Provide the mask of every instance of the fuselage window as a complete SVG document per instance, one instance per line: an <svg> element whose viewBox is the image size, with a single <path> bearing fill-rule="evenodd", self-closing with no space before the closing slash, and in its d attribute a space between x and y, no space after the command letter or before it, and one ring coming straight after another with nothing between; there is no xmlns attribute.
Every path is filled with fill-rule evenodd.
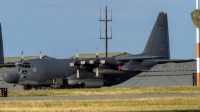
<svg viewBox="0 0 200 112"><path fill-rule="evenodd" d="M20 72L21 68L20 69L19 67L18 72Z"/></svg>

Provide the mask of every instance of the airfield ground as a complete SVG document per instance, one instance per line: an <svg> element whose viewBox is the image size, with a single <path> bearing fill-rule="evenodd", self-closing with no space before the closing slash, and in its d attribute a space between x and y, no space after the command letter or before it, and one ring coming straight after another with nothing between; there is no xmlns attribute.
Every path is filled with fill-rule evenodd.
<svg viewBox="0 0 200 112"><path fill-rule="evenodd" d="M143 111L141 112L148 111L165 111L169 112L173 111L180 112L184 111L186 112L191 111L191 112L195 111L198 112L200 109L200 87L194 86L179 86L181 87L175 86L177 87L148 87L126 88L104 88L92 89L94 88L86 89L75 89L53 90L30 90L26 91L20 90L15 90L9 91L7 100L1 100L0 111L13 111L17 112L26 111L32 112L37 111L45 112L44 111L52 112L57 111L57 112L70 111L109 111ZM119 98L112 99L111 97L107 99L101 99L79 100L68 100L64 99L56 100L51 100L51 97L58 96L81 96L100 95L104 96L109 95L125 95L125 94L129 95L133 95L133 94L137 95L156 96L156 95L161 97L151 97L135 98L117 99ZM23 97L25 96L30 97L41 96L41 99L37 100L15 100L9 101L8 99L14 99L18 97ZM43 95L44 96L48 97L48 100L42 100ZM163 94L168 94L170 96L166 96ZM174 94L179 94L178 96L174 96ZM180 94L184 94L183 96ZM161 96L163 95L166 97Z"/></svg>
<svg viewBox="0 0 200 112"><path fill-rule="evenodd" d="M20 90L10 90L8 93L8 97L33 96L70 96L87 95L111 95L130 94L170 94L189 93L199 93L200 95L200 87L196 86L171 86L165 87L167 86L162 87L158 86L154 86L152 87L139 87L115 88L92 88L74 89L50 89L42 90L26 90L28 91Z"/></svg>

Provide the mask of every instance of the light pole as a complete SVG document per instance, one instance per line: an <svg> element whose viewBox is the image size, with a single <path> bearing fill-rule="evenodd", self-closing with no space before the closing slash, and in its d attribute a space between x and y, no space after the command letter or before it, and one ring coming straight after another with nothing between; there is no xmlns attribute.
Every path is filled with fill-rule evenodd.
<svg viewBox="0 0 200 112"><path fill-rule="evenodd" d="M197 64L197 86L200 86L200 44L199 31L198 27L196 27L196 50ZM196 10L200 9L199 8L199 0L196 0Z"/></svg>

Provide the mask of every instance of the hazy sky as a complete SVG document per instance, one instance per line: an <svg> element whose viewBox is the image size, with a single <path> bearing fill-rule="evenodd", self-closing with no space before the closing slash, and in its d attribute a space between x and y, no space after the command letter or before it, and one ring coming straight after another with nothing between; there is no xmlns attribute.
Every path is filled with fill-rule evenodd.
<svg viewBox="0 0 200 112"><path fill-rule="evenodd" d="M112 31L113 39L108 41L108 52L127 52L133 54L137 54L142 52L144 48L153 26L159 12L167 12L168 17L171 57L173 59L187 59L196 58L196 31L191 19L190 14L195 8L195 0L0 0L0 21L2 28L4 47L4 56L7 57L20 56L23 50L25 56L38 55L40 50L43 54L58 58L64 58L69 57L75 54L76 49L78 49L80 53L95 53L96 47L98 47L101 53L105 52L105 41L99 39L100 35L100 26L101 28L101 35L104 36L104 22L99 22L100 16L100 6L102 19L104 19L104 7L108 5L108 19L110 19L110 13L112 8L112 14L113 22L108 22L108 34L110 37L110 29L112 26Z"/></svg>

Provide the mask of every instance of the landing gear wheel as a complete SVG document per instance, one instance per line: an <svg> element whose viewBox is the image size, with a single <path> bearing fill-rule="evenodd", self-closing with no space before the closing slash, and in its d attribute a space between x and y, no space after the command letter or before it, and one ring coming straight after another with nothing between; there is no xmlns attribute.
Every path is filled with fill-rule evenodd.
<svg viewBox="0 0 200 112"><path fill-rule="evenodd" d="M24 84L24 88L23 86L24 90L30 90L31 88L31 86L27 84Z"/></svg>

